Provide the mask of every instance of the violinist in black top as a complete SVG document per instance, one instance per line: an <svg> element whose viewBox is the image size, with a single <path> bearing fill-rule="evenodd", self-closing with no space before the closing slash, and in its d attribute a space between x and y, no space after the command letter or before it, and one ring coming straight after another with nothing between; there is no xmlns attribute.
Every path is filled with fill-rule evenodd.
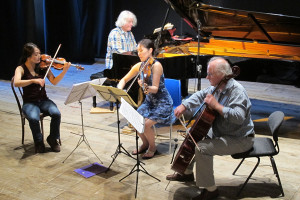
<svg viewBox="0 0 300 200"><path fill-rule="evenodd" d="M70 67L71 63L67 62L64 63L63 71L56 77L53 74L50 68L47 74L47 69L40 69L40 62L41 54L39 48L35 44L31 43L24 44L24 46L21 58L20 59L20 65L16 68L14 78L14 86L23 88L23 104L22 111L26 114L33 137L35 145L35 149L36 153L45 153L45 146L43 140L39 123L40 117L40 113L46 113L51 116L50 130L50 134L47 138L47 141L51 148L55 152L60 152L60 147L57 140L60 138L60 128L61 114L56 105L53 101L48 98L46 93L45 86L45 81L44 76L46 75L50 82L55 85L62 79Z"/></svg>
<svg viewBox="0 0 300 200"><path fill-rule="evenodd" d="M138 81L139 85L143 88L146 97L143 103L137 110L145 119L145 126L144 133L139 135L143 143L138 150L135 150L131 153L134 155L142 153L146 151L142 158L147 159L152 158L155 154L156 150L155 141L155 134L152 126L158 123L162 123L169 124L173 122L175 118L173 111L173 102L171 97L168 91L165 86L164 81L163 67L159 61L153 59L154 46L153 42L148 39L142 39L138 44L138 55L141 61L132 67L130 71L122 78L118 85L118 88L123 89L128 81L129 81L135 77L140 73L140 77Z"/></svg>

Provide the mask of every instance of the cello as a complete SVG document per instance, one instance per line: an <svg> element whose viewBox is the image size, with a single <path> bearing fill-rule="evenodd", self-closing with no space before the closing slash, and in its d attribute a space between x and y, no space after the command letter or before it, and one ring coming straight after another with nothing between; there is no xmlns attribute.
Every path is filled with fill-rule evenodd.
<svg viewBox="0 0 300 200"><path fill-rule="evenodd" d="M178 151L171 167L171 169L178 173L183 175L186 169L192 160L194 156L195 152L195 147L199 148L196 143L205 138L208 132L211 127L216 115L215 111L208 107L205 102L204 102L189 121L186 126L190 123L195 116L201 111L200 115L196 119L185 138ZM240 70L238 66L233 66L232 71L233 73L224 77L218 84L213 91L212 96L222 85L227 83L229 79L233 78L239 75Z"/></svg>

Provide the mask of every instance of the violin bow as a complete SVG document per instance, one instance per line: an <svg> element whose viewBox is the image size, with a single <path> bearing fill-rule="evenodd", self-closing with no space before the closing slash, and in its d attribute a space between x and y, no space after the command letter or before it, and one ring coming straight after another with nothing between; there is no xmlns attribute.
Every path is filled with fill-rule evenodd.
<svg viewBox="0 0 300 200"><path fill-rule="evenodd" d="M45 79L50 69L51 68L54 61L61 46L61 45L60 43L53 58L48 68L46 73L45 74L44 78L42 79Z"/></svg>

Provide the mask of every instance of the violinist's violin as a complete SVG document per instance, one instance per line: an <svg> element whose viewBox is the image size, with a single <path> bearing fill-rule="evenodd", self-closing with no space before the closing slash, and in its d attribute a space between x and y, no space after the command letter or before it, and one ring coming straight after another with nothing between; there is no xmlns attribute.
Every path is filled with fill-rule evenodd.
<svg viewBox="0 0 300 200"><path fill-rule="evenodd" d="M149 76L150 78L152 66L154 62L154 59L152 58L148 58L146 62L145 60L145 62L141 64L141 71L140 78L142 81L144 86L144 83L148 82ZM143 87L143 92L146 88Z"/></svg>
<svg viewBox="0 0 300 200"><path fill-rule="evenodd" d="M140 78L143 82L143 93L145 89L144 86L145 80L144 78L149 78L151 74L151 67L154 61L154 59L149 57L146 61L142 62L139 69L139 73L135 76L133 80L127 89L126 92L128 92L137 78L140 77ZM144 70L146 66L149 66L149 70L146 71L149 73L146 73L146 77L144 75Z"/></svg>
<svg viewBox="0 0 300 200"><path fill-rule="evenodd" d="M143 71L144 78L145 82L147 82L151 74L151 70L153 62L154 61L150 62L149 60L149 64L146 66L145 67Z"/></svg>
<svg viewBox="0 0 300 200"><path fill-rule="evenodd" d="M40 67L42 68L46 68L49 67L52 61L53 60L53 64L52 65L54 68L58 70L62 70L64 65L66 62L67 61L63 58L55 58L54 60L50 56L46 54L42 54L41 57ZM79 65L70 64L72 65L70 66L73 66L80 70L84 70L84 67L83 67Z"/></svg>

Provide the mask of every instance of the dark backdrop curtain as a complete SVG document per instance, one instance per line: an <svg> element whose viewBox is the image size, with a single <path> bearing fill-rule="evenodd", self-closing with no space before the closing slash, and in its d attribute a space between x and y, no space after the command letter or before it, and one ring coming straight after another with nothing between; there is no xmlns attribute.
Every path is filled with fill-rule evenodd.
<svg viewBox="0 0 300 200"><path fill-rule="evenodd" d="M1 24L0 22L1 29L0 33L1 43L0 53L1 57L1 72L0 78L8 79L11 78L17 65L21 52L22 47L26 39L34 41L33 38L35 38L35 31L34 23L30 23L34 17L32 16L33 6L33 1L31 0L26 1L18 0L11 1L2 1L0 9L0 16ZM30 14L24 14L26 13L32 13Z"/></svg>
<svg viewBox="0 0 300 200"><path fill-rule="evenodd" d="M63 44L57 56L63 57L68 61L74 62L89 63L93 62L95 58L105 58L106 50L107 37L111 29L115 27L115 22L119 13L123 10L129 10L135 13L138 19L138 26L132 29L137 41L143 38L144 35L151 34L155 28L161 26L168 6L163 0L25 0L10 0L2 2L0 10L1 21L0 22L1 29L0 33L1 39L1 55L0 59L3 61L1 65L2 71L0 74L0 79L10 79L13 75L19 59L24 44L28 42L32 42L38 45L42 52L53 56L59 44ZM172 22L182 31L185 25L180 18L174 11L170 11L170 18L176 19Z"/></svg>
<svg viewBox="0 0 300 200"><path fill-rule="evenodd" d="M108 16L113 15L113 1L109 0L18 0L3 1L0 10L1 44L0 53L2 62L1 66L2 70L0 77L2 79L9 79L14 75L14 70L19 63L18 62L24 44L28 42L33 42L38 45L42 53L46 53L53 56L59 44L63 44L58 54L59 57L64 57L67 61L76 62L84 62L89 63L94 62L94 57L104 57L106 52L106 44L107 36L114 23L114 19Z"/></svg>
<svg viewBox="0 0 300 200"><path fill-rule="evenodd" d="M162 25L168 6L164 0L7 0L1 2L0 11L0 50L1 68L0 79L10 79L13 75L19 59L23 45L27 42L34 42L39 46L42 52L53 56L59 44L63 44L57 56L64 57L68 61L74 62L89 63L93 62L95 58L105 58L107 37L111 29L115 27L115 22L119 13L123 10L130 10L137 16L138 22L137 26L133 28L133 33L137 41L141 40L144 36L152 33L154 29ZM204 0L204 2L213 4L219 6L230 7L238 9L256 9L261 12L288 13L299 16L298 8L295 3L298 0L287 0L282 7L282 1L274 2L270 0L266 1L253 0L250 5L240 0L226 1ZM174 24L177 29L175 34L180 35L196 35L196 32L189 27L176 12L171 9L166 22L170 22ZM272 9L269 8L268 4L272 4Z"/></svg>
<svg viewBox="0 0 300 200"><path fill-rule="evenodd" d="M45 8L47 27L47 49L50 55L54 54L59 43L62 43L62 48L60 52L66 59L78 62L93 62L95 57L96 57L95 52L99 52L100 57L101 52L98 48L102 46L106 42L104 36L108 29L105 29L106 25L112 22L107 21L106 17L109 13L110 1L102 0L103 1L97 0L70 0L66 1L56 0L49 0L51 1L46 1Z"/></svg>

